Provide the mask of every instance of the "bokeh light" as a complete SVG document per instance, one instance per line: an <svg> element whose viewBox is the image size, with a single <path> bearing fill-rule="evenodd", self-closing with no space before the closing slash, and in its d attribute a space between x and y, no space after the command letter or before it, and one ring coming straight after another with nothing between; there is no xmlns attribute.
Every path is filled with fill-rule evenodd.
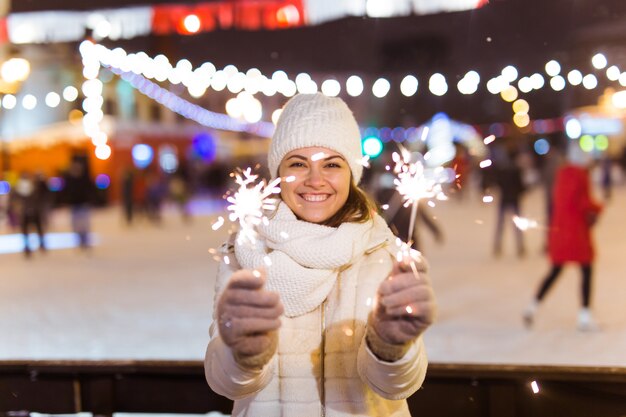
<svg viewBox="0 0 626 417"><path fill-rule="evenodd" d="M515 125L521 128L525 127L529 125L530 121L529 115L526 113L517 113L513 116L513 120L515 124Z"/></svg>
<svg viewBox="0 0 626 417"><path fill-rule="evenodd" d="M511 65L507 65L502 71L502 75L505 80L509 82L511 82L515 81L518 77L518 70L513 66Z"/></svg>
<svg viewBox="0 0 626 417"><path fill-rule="evenodd" d="M283 110L282 109L277 109L273 112L271 117L272 121L274 124L275 125L277 124L281 114Z"/></svg>
<svg viewBox="0 0 626 417"><path fill-rule="evenodd" d="M50 92L45 96L45 101L46 105L52 108L56 108L60 103L60 101L61 97L55 92Z"/></svg>
<svg viewBox="0 0 626 417"><path fill-rule="evenodd" d="M22 99L22 106L27 110L33 110L37 105L37 100L35 96L31 94L26 94Z"/></svg>
<svg viewBox="0 0 626 417"><path fill-rule="evenodd" d="M620 69L616 66L614 65L607 68L606 73L607 78L612 81L617 81L619 78L621 74Z"/></svg>
<svg viewBox="0 0 626 417"><path fill-rule="evenodd" d="M596 53L592 58L592 65L597 69L602 69L606 67L607 65L607 59L605 55L601 53Z"/></svg>
<svg viewBox="0 0 626 417"><path fill-rule="evenodd" d="M131 153L133 160L134 165L139 169L143 169L149 166L152 161L154 156L154 152L153 148L149 145L145 144L137 144L133 146Z"/></svg>
<svg viewBox="0 0 626 417"><path fill-rule="evenodd" d="M578 70L573 70L568 73L567 78L570 84L574 85L575 86L580 85L583 79L582 73Z"/></svg>
<svg viewBox="0 0 626 417"><path fill-rule="evenodd" d="M445 77L439 73L435 73L430 77L429 82L429 89L431 93L437 96L442 96L446 94L448 87Z"/></svg>
<svg viewBox="0 0 626 417"><path fill-rule="evenodd" d="M528 113L529 109L529 105L527 101L523 99L519 99L514 102L512 106L514 114L515 113Z"/></svg>
<svg viewBox="0 0 626 417"><path fill-rule="evenodd" d="M519 90L523 93L527 93L533 90L533 83L530 77L522 77L518 82L518 86Z"/></svg>
<svg viewBox="0 0 626 417"><path fill-rule="evenodd" d="M201 132L194 136L192 140L192 149L194 154L199 157L206 162L210 162L214 160L216 156L217 151L217 147L215 139L210 133L206 132Z"/></svg>
<svg viewBox="0 0 626 417"><path fill-rule="evenodd" d="M413 96L418 90L418 81L416 77L412 75L407 75L402 79L400 86L401 91L404 96L409 97Z"/></svg>
<svg viewBox="0 0 626 417"><path fill-rule="evenodd" d="M328 79L323 82L321 86L321 90L323 94L330 97L334 97L338 96L341 90L341 86L339 82L337 80L333 79Z"/></svg>
<svg viewBox="0 0 626 417"><path fill-rule="evenodd" d="M609 144L609 140L607 136L605 135L597 135L595 138L595 148L600 151L606 151L608 148Z"/></svg>
<svg viewBox="0 0 626 417"><path fill-rule="evenodd" d="M9 110L15 108L15 107L17 103L17 99L14 95L10 94L6 94L2 99L2 107Z"/></svg>
<svg viewBox="0 0 626 417"><path fill-rule="evenodd" d="M381 140L377 137L373 136L370 136L363 139L362 146L362 151L364 155L369 155L372 159L378 156L382 153L383 149L383 144Z"/></svg>
<svg viewBox="0 0 626 417"><path fill-rule="evenodd" d="M548 141L544 138L538 138L534 143L534 149L537 154L542 155L546 155L550 150L550 145Z"/></svg>
<svg viewBox="0 0 626 417"><path fill-rule="evenodd" d="M50 191L53 192L58 192L64 189L65 183L63 178L61 177L50 177L47 182L47 186Z"/></svg>
<svg viewBox="0 0 626 417"><path fill-rule="evenodd" d="M555 60L551 60L545 64L545 70L546 74L552 77L556 76L560 73L561 69L561 67L559 63Z"/></svg>
<svg viewBox="0 0 626 417"><path fill-rule="evenodd" d="M78 90L73 86L67 86L63 91L63 97L66 101L71 102L75 101L78 97Z"/></svg>
<svg viewBox="0 0 626 417"><path fill-rule="evenodd" d="M107 145L105 144L106 145L101 145L96 147L95 151L95 155L98 159L102 160L106 160L111 156L112 152L111 148Z"/></svg>
<svg viewBox="0 0 626 417"><path fill-rule="evenodd" d="M598 81L595 75L591 74L588 74L583 77L583 82L582 80L583 85L585 88L590 90L596 88L598 84Z"/></svg>
<svg viewBox="0 0 626 417"><path fill-rule="evenodd" d="M364 87L362 79L356 75L352 75L347 79L346 84L346 90L349 95L353 97L356 97L363 93Z"/></svg>
<svg viewBox="0 0 626 417"><path fill-rule="evenodd" d="M106 174L100 174L96 176L95 181L96 188L103 190L107 189L110 185L111 181L109 176Z"/></svg>
<svg viewBox="0 0 626 417"><path fill-rule="evenodd" d="M186 16L184 20L184 27L187 32L192 33L196 33L200 30L201 24L200 20L198 16L194 14L189 14L191 15Z"/></svg>
<svg viewBox="0 0 626 417"><path fill-rule="evenodd" d="M565 88L566 84L565 80L562 76L558 75L553 77L550 80L550 85L553 90L557 91L561 91Z"/></svg>
<svg viewBox="0 0 626 417"><path fill-rule="evenodd" d="M11 188L9 183L6 181L0 181L0 195L6 195L10 192Z"/></svg>
<svg viewBox="0 0 626 417"><path fill-rule="evenodd" d="M69 122L75 125L77 125L81 123L83 118L83 114L80 110L76 109L74 109L69 112L68 117Z"/></svg>
<svg viewBox="0 0 626 417"><path fill-rule="evenodd" d="M177 153L176 148L170 145L164 145L159 147L159 165L163 171L169 174L176 172L179 165L179 162Z"/></svg>
<svg viewBox="0 0 626 417"><path fill-rule="evenodd" d="M593 151L594 147L594 137L590 135L583 135L580 139L579 144L580 148L585 152L589 152Z"/></svg>
<svg viewBox="0 0 626 417"><path fill-rule="evenodd" d="M389 91L391 86L389 81L387 79L383 78L378 78L374 83L372 87L372 93L378 98L382 98L386 96Z"/></svg>
<svg viewBox="0 0 626 417"><path fill-rule="evenodd" d="M502 90L501 95L502 99L508 102L512 102L516 100L518 96L518 90L513 86L509 86Z"/></svg>
<svg viewBox="0 0 626 417"><path fill-rule="evenodd" d="M565 123L565 127L566 135L571 139L575 139L579 138L582 133L582 126L579 120L575 118L566 118Z"/></svg>

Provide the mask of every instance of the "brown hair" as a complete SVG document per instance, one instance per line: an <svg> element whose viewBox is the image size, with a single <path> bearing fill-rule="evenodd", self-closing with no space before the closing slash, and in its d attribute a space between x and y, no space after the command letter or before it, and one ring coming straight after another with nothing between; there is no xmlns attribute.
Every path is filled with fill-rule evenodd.
<svg viewBox="0 0 626 417"><path fill-rule="evenodd" d="M345 204L332 216L321 224L331 227L337 227L346 222L364 223L372 219L373 215L376 211L376 205L368 195L354 183L354 182L351 178L350 185L349 194Z"/></svg>

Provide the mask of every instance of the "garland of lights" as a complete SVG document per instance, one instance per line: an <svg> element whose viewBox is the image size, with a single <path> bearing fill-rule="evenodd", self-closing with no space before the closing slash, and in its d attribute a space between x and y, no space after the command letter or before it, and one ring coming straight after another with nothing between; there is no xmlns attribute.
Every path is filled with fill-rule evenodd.
<svg viewBox="0 0 626 417"><path fill-rule="evenodd" d="M104 116L102 109L104 101L102 96L103 84L98 78L101 66L105 66L130 84L137 90L177 113L204 126L216 129L251 133L259 136L270 137L273 132L273 124L268 122L245 123L227 115L212 112L179 97L144 77L147 76L160 78L150 72L150 68L141 66L146 62L150 62L150 58L145 55L128 55L120 48L110 50L101 45L96 45L89 41L84 41L80 46L79 50L83 58L83 74L86 80L83 84L82 89L84 96L83 107L86 112L83 118L83 125L86 135L90 137L95 147L95 156L100 159L109 159L111 152L106 133L101 130L100 124ZM169 81L176 84L172 78L177 76L177 69L184 76L185 71L179 67L173 68Z"/></svg>
<svg viewBox="0 0 626 417"><path fill-rule="evenodd" d="M246 132L263 137L271 137L274 129L273 124L268 122L244 123L227 115L209 111L201 107L179 97L173 93L138 75L131 72L126 72L116 68L111 68L112 72L118 75L143 94L156 101L167 108L188 119L210 128L238 132Z"/></svg>
<svg viewBox="0 0 626 417"><path fill-rule="evenodd" d="M207 62L194 70L188 60L181 60L173 67L163 54L151 59L146 53L128 54L120 47L113 50L86 41L81 44L80 49L85 67L83 73L88 80L82 88L86 98L84 106L87 112L84 119L85 130L96 146L96 154L105 159L110 155L110 150L97 124L102 118L102 83L96 78L101 65L108 67L144 94L164 105L171 110L205 126L223 130L244 131L267 137L271 136L274 127L269 123L256 120L252 123L243 123L235 118L206 110L179 97L148 79L153 78L160 82L168 80L173 84L182 83L193 97L201 97L209 87L221 92L225 87L238 97L227 102L227 112L232 113L229 108L244 94L250 97L260 92L270 97L280 91L287 98L299 93L312 93L317 91L317 83L306 73L298 74L292 82L284 71L276 71L270 79L255 68L248 70L245 74L232 65L228 65L222 70L217 70L213 64ZM501 74L489 80L486 85L489 92L500 95L503 100L512 103L514 124L520 128L527 128L530 123L529 111L531 107L525 99L519 99L518 87L523 94L545 86L545 79L539 72L519 79L517 88L511 84L518 78L518 71L512 66L506 66ZM476 71L469 71L456 85L461 94L474 94L478 89L480 77ZM556 91L562 91L566 82L560 74L561 68L557 61L551 60L545 66L546 75L551 76L550 85ZM568 81L573 85L583 84L586 89L597 88L597 78L592 74L582 75L577 69L568 73ZM433 95L444 95L448 89L445 76L437 72L429 78L429 89ZM401 92L408 97L414 95L418 88L418 79L412 75L406 75L400 85ZM364 88L361 78L354 75L347 79L346 86L347 93L352 96L360 95ZM372 94L380 98L386 96L392 85L384 78L379 78L373 83ZM342 88L337 80L329 79L321 83L322 93L331 96L338 96ZM619 82L626 85L626 72L622 73L615 65L606 70L607 79ZM598 70L606 67L608 63L603 54L596 54L592 59L593 66ZM411 140L410 135L403 134L397 141ZM90 89L90 83L101 83ZM259 120L262 113L258 111Z"/></svg>
<svg viewBox="0 0 626 417"><path fill-rule="evenodd" d="M270 97L278 92L289 98L297 93L310 93L318 91L318 84L306 73L298 74L293 81L281 69L268 78L255 68L243 73L231 64L218 71L213 64L207 62L194 69L189 61L181 60L173 67L163 54L151 59L146 53L128 54L121 48L110 50L101 45L85 41L80 48L83 58L85 82L81 88L85 97L83 104L86 113L83 119L84 130L98 150L98 155L107 158L110 154L106 134L98 127L103 118L102 82L97 79L101 66L107 67L131 82L134 87L180 114L205 126L221 129L247 132L266 137L270 136L273 128L269 122L260 122L261 109L257 111L258 119L251 123L244 123L237 119L223 114L210 112L179 97L148 80L165 81L186 86L191 96L199 98L210 88L216 91L227 89L238 97L227 102L227 112L231 113L228 108L244 95L251 97L260 92ZM499 94L504 101L513 103L513 121L519 128L527 128L530 123L528 101L519 98L519 94L542 88L547 84L540 72L518 79L517 69L507 65L499 75L490 79L486 84L487 90L493 94ZM567 83L576 86L581 84L590 91L598 86L598 80L594 74L583 75L579 70L575 69L561 75L561 66L555 61L549 61L545 67L550 86L556 91L562 91ZM614 65L608 67L607 59L601 54L597 54L590 60L596 70L606 69L606 78L626 87L626 74ZM481 78L475 71L469 71L456 85L461 94L472 94L477 91ZM355 97L364 93L363 79L353 74L346 80L346 93ZM445 78L442 74L434 74L429 81L429 90L436 95L444 95L448 90ZM407 98L417 93L419 82L413 75L407 75L399 85L401 91ZM391 83L384 78L379 78L372 84L372 94L382 99L391 90ZM336 96L341 93L341 85L337 79L328 79L321 82L321 90L325 95ZM9 111L17 105L17 97L8 93L2 99L1 106ZM22 96L22 106L27 109L33 109L38 103L37 98L31 94ZM61 97L55 92L49 92L44 100L49 107L57 107ZM626 95L619 92L612 97L616 108L626 108ZM72 85L63 90L63 98L68 101L76 100L77 91ZM404 141L410 137L411 128L407 128L402 135L395 133L390 137L395 141ZM403 128L381 128L378 132L396 131ZM545 129L537 127L537 133L545 133ZM538 120L534 124L541 123L548 121ZM517 89L513 84L517 79Z"/></svg>

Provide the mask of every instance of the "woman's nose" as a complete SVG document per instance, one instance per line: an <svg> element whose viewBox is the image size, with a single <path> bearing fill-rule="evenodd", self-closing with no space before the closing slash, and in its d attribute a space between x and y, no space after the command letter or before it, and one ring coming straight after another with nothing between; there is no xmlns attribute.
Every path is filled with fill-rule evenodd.
<svg viewBox="0 0 626 417"><path fill-rule="evenodd" d="M322 173L321 170L315 167L312 167L308 172L305 180L305 184L307 185L314 186L318 186L324 183L324 178Z"/></svg>

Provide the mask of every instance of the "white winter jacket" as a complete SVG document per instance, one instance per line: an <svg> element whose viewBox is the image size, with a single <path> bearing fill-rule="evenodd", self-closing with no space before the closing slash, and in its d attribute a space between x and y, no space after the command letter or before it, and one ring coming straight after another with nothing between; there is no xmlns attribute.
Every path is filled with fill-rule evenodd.
<svg viewBox="0 0 626 417"><path fill-rule="evenodd" d="M406 399L422 385L427 370L427 359L422 337L417 338L403 358L393 363L379 360L368 348L365 338L367 320L379 285L390 274L394 254L389 241L394 238L389 231L389 239L382 243L378 241L346 269L339 272L334 286L324 302L311 312L292 318L282 317L277 352L261 371L244 369L235 362L231 351L223 342L219 334L215 315L210 330L210 340L205 357L205 374L210 387L217 393L234 400L233 417L327 417L356 416L405 417L410 415ZM223 263L219 266L215 296L215 305L233 272L241 268L231 255L229 265ZM232 243L223 245L223 253L232 255L234 248ZM345 317L347 312L351 319L336 320L338 316Z"/></svg>

